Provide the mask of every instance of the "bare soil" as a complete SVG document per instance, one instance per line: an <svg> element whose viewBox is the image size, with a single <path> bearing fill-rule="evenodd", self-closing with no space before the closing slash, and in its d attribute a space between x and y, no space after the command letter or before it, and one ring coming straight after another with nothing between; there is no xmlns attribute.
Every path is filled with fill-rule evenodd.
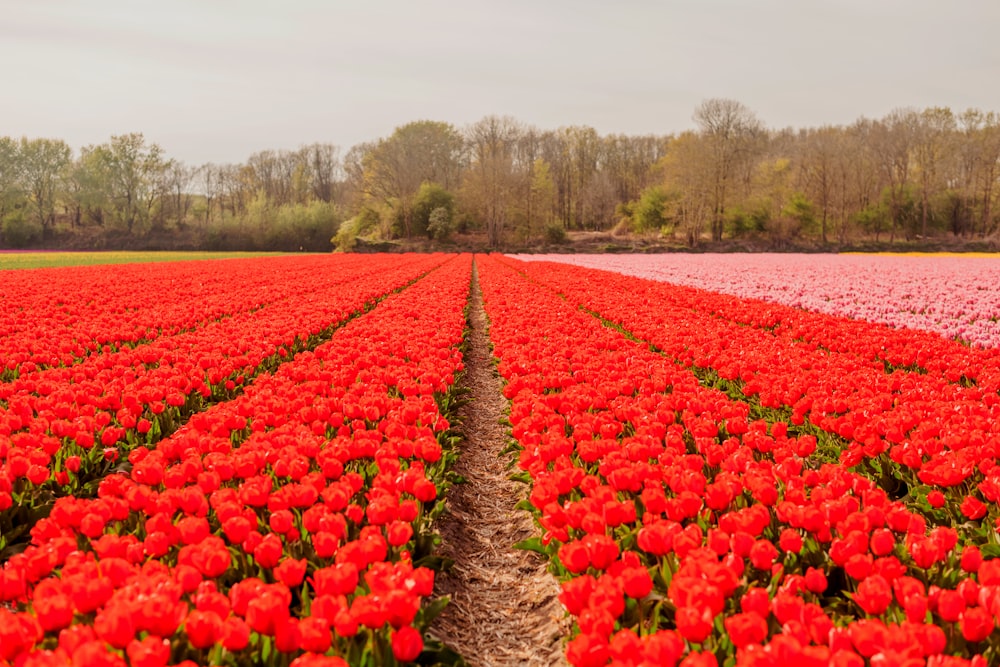
<svg viewBox="0 0 1000 667"><path fill-rule="evenodd" d="M464 385L471 391L459 413L464 440L455 471L467 480L449 490L446 511L437 527L443 539L441 553L455 561L451 569L437 578L437 595L451 595L451 602L432 627L432 633L465 658L471 667L565 665L563 639L569 635L570 622L557 598L560 587L546 569L546 561L535 552L513 549L513 545L538 533L529 514L515 507L528 491L524 485L509 479L511 458L501 454L507 443L504 420L507 403L501 392L501 381L493 364L488 334L488 324L474 267L469 317L471 330L465 362Z"/></svg>

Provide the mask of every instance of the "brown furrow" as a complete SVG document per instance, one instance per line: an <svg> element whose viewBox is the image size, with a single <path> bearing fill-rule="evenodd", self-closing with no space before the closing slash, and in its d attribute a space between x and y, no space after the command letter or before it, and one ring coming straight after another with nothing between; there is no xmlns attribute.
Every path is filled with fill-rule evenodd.
<svg viewBox="0 0 1000 667"><path fill-rule="evenodd" d="M488 333L488 325L474 265L469 313L470 331L465 362L464 386L469 390L468 403L459 410L463 437L462 450L454 470L467 481L451 488L447 498L448 510L436 526L443 539L441 553L454 561L454 567L438 576L436 594L451 596L451 602L431 628L431 633L465 658L471 667L565 665L563 638L568 637L570 621L557 598L560 589L538 553L514 549L515 544L538 533L529 514L515 507L528 491L524 485L510 480L509 458L502 455L507 439L502 422L507 404L501 392L502 384L493 364Z"/></svg>

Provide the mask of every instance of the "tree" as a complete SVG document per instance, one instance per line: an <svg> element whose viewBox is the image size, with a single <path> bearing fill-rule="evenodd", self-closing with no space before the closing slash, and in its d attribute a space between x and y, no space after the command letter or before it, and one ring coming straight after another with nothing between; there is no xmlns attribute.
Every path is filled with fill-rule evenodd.
<svg viewBox="0 0 1000 667"><path fill-rule="evenodd" d="M834 205L835 190L838 185L835 173L835 162L839 147L842 130L828 126L806 133L802 140L801 161L800 170L803 177L802 186L816 202L819 210L820 237L823 244L828 243L828 229Z"/></svg>
<svg viewBox="0 0 1000 667"><path fill-rule="evenodd" d="M427 227L429 236L435 240L439 241L443 241L449 238L452 228L451 221L453 216L446 207L437 207L430 213Z"/></svg>
<svg viewBox="0 0 1000 667"><path fill-rule="evenodd" d="M464 146L461 135L448 123L431 121L417 121L397 128L389 138L380 140L363 156L364 191L367 196L390 205L397 211L405 236L410 237L413 233L413 200L422 182L435 182L447 189L453 188L459 181Z"/></svg>
<svg viewBox="0 0 1000 667"><path fill-rule="evenodd" d="M42 229L43 236L50 236L55 222L56 197L67 168L71 162L71 149L63 140L21 138L20 145L21 178L23 185L23 189L27 194L36 218Z"/></svg>
<svg viewBox="0 0 1000 667"><path fill-rule="evenodd" d="M838 170L846 175L847 186L845 195L847 203L845 209L850 211L849 217L860 223L864 222L861 218L863 213L879 206L880 195L885 186L885 181L883 173L879 166L877 153L873 146L875 142L876 122L862 117L846 129L846 149L839 154ZM877 216L877 228L881 228L881 221L886 216Z"/></svg>
<svg viewBox="0 0 1000 667"><path fill-rule="evenodd" d="M669 194L666 189L660 186L651 186L643 191L638 201L633 208L632 219L634 226L634 230L639 232L660 231L668 224L667 205L669 198Z"/></svg>
<svg viewBox="0 0 1000 667"><path fill-rule="evenodd" d="M951 110L945 107L934 107L923 110L916 118L914 130L915 164L920 190L921 218L921 236L927 238L928 222L931 215L931 202L945 186L941 180L948 140L955 134L956 122Z"/></svg>
<svg viewBox="0 0 1000 667"><path fill-rule="evenodd" d="M724 229L726 208L736 180L741 172L749 178L760 141L764 136L763 125L751 110L735 100L715 98L704 101L696 110L693 117L706 141L709 149L705 157L711 174L711 192L712 202L711 229L713 241L722 241Z"/></svg>
<svg viewBox="0 0 1000 667"><path fill-rule="evenodd" d="M201 187L204 198L204 217L203 224L207 226L211 222L213 207L221 192L221 177L219 173L219 167L212 163L208 163L198 168L192 178L198 178L201 183Z"/></svg>
<svg viewBox="0 0 1000 667"><path fill-rule="evenodd" d="M970 207L969 217L979 221L979 235L985 236L994 230L993 212L998 190L997 185L1000 174L1000 115L994 112L984 113L978 110L971 109L961 114L962 135L959 141L963 174L964 192ZM970 234L976 230L970 229Z"/></svg>
<svg viewBox="0 0 1000 667"><path fill-rule="evenodd" d="M890 228L890 243L894 242L897 232L902 228L905 193L911 174L911 154L915 138L918 114L913 109L896 109L882 120L874 125L871 144L875 152L880 170L887 184L886 195Z"/></svg>
<svg viewBox="0 0 1000 667"><path fill-rule="evenodd" d="M9 137L3 136L0 140L0 221L13 207L21 205L23 198L21 187L22 179L21 175L22 167L18 142Z"/></svg>
<svg viewBox="0 0 1000 667"><path fill-rule="evenodd" d="M574 196L572 200L572 215L567 226L587 229L597 227L592 208L588 206L587 193L592 191L591 187L598 172L598 167L601 160L602 144L595 129L588 126L573 126L560 130L564 135L569 150Z"/></svg>
<svg viewBox="0 0 1000 667"><path fill-rule="evenodd" d="M688 245L692 247L697 246L714 211L713 171L708 156L709 146L704 137L694 132L686 132L671 140L666 156L658 164L664 176L664 183L672 204L664 214L677 220L677 227L683 234Z"/></svg>
<svg viewBox="0 0 1000 667"><path fill-rule="evenodd" d="M141 132L112 136L110 142L98 146L85 148L82 155L83 166L86 172L83 176L89 194L88 199L109 215L113 223L130 235L138 228L148 223L152 207L161 194L162 176L170 164L164 159L162 148L153 142L148 144Z"/></svg>
<svg viewBox="0 0 1000 667"><path fill-rule="evenodd" d="M499 248L512 208L515 204L514 197L518 187L518 179L526 175L528 170L519 171L517 160L517 143L523 128L511 117L488 116L470 127L467 132L472 160L465 186L476 206L479 216L486 228L488 242L491 248Z"/></svg>
<svg viewBox="0 0 1000 667"><path fill-rule="evenodd" d="M608 178L614 189L617 202L626 202L638 199L643 190L658 181L654 166L664 157L668 141L662 137L650 135L638 136L610 135L601 139L603 144L601 170Z"/></svg>
<svg viewBox="0 0 1000 667"><path fill-rule="evenodd" d="M309 168L311 195L317 200L329 203L333 202L335 198L335 188L343 173L339 147L326 143L314 143L300 149L301 159Z"/></svg>
<svg viewBox="0 0 1000 667"><path fill-rule="evenodd" d="M170 208L175 224L178 228L183 227L192 203L192 197L188 190L196 171L185 166L182 162L171 160L164 174L164 183L162 187L163 191L169 193ZM162 206L162 210L165 216L167 206Z"/></svg>
<svg viewBox="0 0 1000 667"><path fill-rule="evenodd" d="M531 169L531 180L526 201L525 236L529 238L534 236L538 230L545 229L555 222L555 186L551 176L550 166L544 159L539 157L533 161Z"/></svg>
<svg viewBox="0 0 1000 667"><path fill-rule="evenodd" d="M439 210L443 211L448 222L453 218L455 207L455 196L438 184L429 182L421 185L414 199L413 212L414 234L426 234L430 238L436 238L430 224L432 213Z"/></svg>

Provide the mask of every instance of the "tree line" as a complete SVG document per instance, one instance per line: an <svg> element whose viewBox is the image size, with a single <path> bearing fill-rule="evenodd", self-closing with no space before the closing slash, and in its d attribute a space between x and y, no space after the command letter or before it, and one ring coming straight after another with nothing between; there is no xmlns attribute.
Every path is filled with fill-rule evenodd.
<svg viewBox="0 0 1000 667"><path fill-rule="evenodd" d="M569 231L586 230L669 238L692 247L732 239L757 239L773 247L801 243L845 245L863 240L889 243L937 238L986 239L998 234L997 196L1000 189L1000 114L971 109L959 113L940 107L896 110L878 120L863 118L848 126L769 130L753 111L735 100L711 99L696 107L693 116L697 129L671 135L603 135L584 125L545 131L506 116L489 116L463 129L438 121L418 120L396 128L390 136L353 146L344 153L336 145L316 143L293 150L262 150L241 164L189 166L167 156L161 147L137 133L113 136L108 142L74 151L63 140L0 137L0 237L4 246L183 247L212 249L347 250L366 242L424 238L443 243L461 234L479 234L490 247L560 242Z"/></svg>

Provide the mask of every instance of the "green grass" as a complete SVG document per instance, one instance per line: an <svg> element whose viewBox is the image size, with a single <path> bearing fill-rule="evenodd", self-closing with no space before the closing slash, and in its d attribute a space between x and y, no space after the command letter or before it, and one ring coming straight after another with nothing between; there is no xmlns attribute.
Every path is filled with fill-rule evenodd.
<svg viewBox="0 0 1000 667"><path fill-rule="evenodd" d="M247 252L150 252L140 251L76 252L0 252L0 270L113 264L162 262L196 260L243 258L266 256L273 256L285 253Z"/></svg>

